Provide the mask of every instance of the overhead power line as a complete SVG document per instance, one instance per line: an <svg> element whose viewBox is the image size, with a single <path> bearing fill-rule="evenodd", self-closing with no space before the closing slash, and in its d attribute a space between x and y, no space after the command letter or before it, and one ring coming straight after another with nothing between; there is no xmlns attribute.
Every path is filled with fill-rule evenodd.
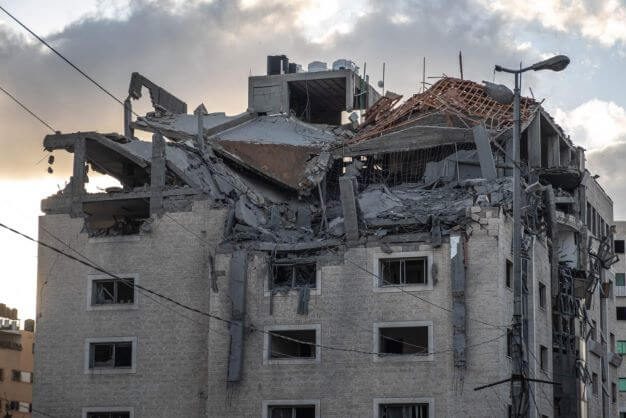
<svg viewBox="0 0 626 418"><path fill-rule="evenodd" d="M81 259L57 248L23 233L0 222L0 227L51 250L63 256L123 282L129 286L135 288L142 290L154 296L162 299L184 309L195 313L230 325L233 324L266 334L297 343L321 348L321 349L370 355L378 355L382 353L352 348L338 347L329 345L313 343L289 337L282 335L278 335L270 331L266 331L254 326L245 326L220 316L197 309L182 303L170 297L137 284L129 281L87 261ZM474 347L490 343L506 336L506 333L484 341L468 346L468 347ZM454 349L449 349L425 353L422 355L430 355L453 351Z"/></svg>
<svg viewBox="0 0 626 418"><path fill-rule="evenodd" d="M49 124L40 117L34 112L32 111L24 104L13 95L1 86L0 85L0 90L4 93L23 109L33 117L49 129L54 133L58 132Z"/></svg>
<svg viewBox="0 0 626 418"><path fill-rule="evenodd" d="M119 100L119 99L81 69L73 63L27 26L3 7L0 5L0 10L1 10L28 32L49 49L74 69L86 78L106 94L119 103L124 106L123 102Z"/></svg>

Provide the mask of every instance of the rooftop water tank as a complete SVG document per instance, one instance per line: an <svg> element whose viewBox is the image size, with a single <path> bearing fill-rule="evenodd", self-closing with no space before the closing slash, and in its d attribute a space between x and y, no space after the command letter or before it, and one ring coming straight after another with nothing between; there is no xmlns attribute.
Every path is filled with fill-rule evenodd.
<svg viewBox="0 0 626 418"><path fill-rule="evenodd" d="M325 62L318 61L314 61L308 64L308 71L311 72L327 71L327 63Z"/></svg>
<svg viewBox="0 0 626 418"><path fill-rule="evenodd" d="M335 61L334 60L332 70L337 70L348 69L356 72L357 71L357 67L353 61L345 59L339 59Z"/></svg>

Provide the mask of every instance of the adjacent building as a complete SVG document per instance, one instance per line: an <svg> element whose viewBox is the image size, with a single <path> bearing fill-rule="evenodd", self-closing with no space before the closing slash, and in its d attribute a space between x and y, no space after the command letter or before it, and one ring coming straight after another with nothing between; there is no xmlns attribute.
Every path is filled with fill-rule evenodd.
<svg viewBox="0 0 626 418"><path fill-rule="evenodd" d="M44 242L64 241L88 266L39 247L35 409L57 416L132 418L166 416L205 417L495 417L511 415L509 382L475 392L474 388L510 378L513 292L511 199L512 108L488 98L481 84L447 77L406 100L390 92L381 98L350 60L338 60L330 71L318 62L303 73L284 56L268 57L268 74L248 78L248 110L236 116L207 112L202 104L190 115L185 102L134 72L125 106L124 134L83 132L46 136L44 148L74 153L73 175L65 189L43 201L39 236ZM528 386L522 412L531 417L617 417L618 370L622 358L613 352L616 338L612 201L585 167L585 156L535 99L522 99L521 167L524 179L523 250L524 309L522 370ZM102 193L86 193L85 184L93 171L114 177L121 184ZM133 120L131 108L147 88L155 111ZM152 142L137 139L138 130L152 133Z"/></svg>
<svg viewBox="0 0 626 418"><path fill-rule="evenodd" d="M8 308L5 304L0 304L0 417L9 416L15 418L30 417L32 412L32 391L34 363L33 359L34 347L34 320L24 320L24 329L20 329L20 321L17 314L17 310Z"/></svg>
<svg viewBox="0 0 626 418"><path fill-rule="evenodd" d="M611 344L615 343L613 351L621 355L626 355L626 281L625 283L626 263L625 245L626 235L626 222L617 220L614 224L615 233L614 249L620 260L614 265L613 269L615 277L615 282L616 326L615 334L616 338ZM620 418L626 417L626 363L622 363L618 370L618 403Z"/></svg>

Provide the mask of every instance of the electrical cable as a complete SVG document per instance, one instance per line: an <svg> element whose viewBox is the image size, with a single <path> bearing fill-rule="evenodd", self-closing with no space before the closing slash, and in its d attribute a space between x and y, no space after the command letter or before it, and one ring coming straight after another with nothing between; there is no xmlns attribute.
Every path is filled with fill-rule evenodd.
<svg viewBox="0 0 626 418"><path fill-rule="evenodd" d="M142 290L149 293L154 296L167 301L182 308L209 318L231 325L243 326L253 331L257 331L272 336L277 336L283 339L305 345L313 346L328 350L347 352L351 352L370 355L379 355L384 353L375 352L350 348L338 347L327 345L313 343L275 334L271 331L266 331L254 326L245 326L237 321L228 320L218 315L208 313L184 304L167 296L130 281L111 273L106 270L65 252L51 245L31 237L0 222L0 227L40 245L77 262L109 276L122 282L128 286ZM468 348L478 346L492 342L504 337L506 333L496 337L474 344L467 346ZM421 355L429 355L452 351L454 349L440 350Z"/></svg>
<svg viewBox="0 0 626 418"><path fill-rule="evenodd" d="M13 95L1 86L0 85L0 90L4 93L10 98L24 110L53 132L54 133L58 132L51 126L51 125L46 122L33 111L32 111L25 105Z"/></svg>

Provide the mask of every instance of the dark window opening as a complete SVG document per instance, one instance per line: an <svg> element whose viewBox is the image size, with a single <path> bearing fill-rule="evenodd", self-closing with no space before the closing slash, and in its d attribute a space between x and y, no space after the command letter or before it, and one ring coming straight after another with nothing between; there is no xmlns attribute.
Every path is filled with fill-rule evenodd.
<svg viewBox="0 0 626 418"><path fill-rule="evenodd" d="M130 418L130 412L106 412L102 411L104 412L88 412L87 414L87 418Z"/></svg>
<svg viewBox="0 0 626 418"><path fill-rule="evenodd" d="M85 202L83 205L83 211L87 216L85 220L86 229L90 237L118 236L123 235L135 235L140 233L140 229L145 220L150 218L149 209L149 202L145 199L120 199L120 200L96 202Z"/></svg>
<svg viewBox="0 0 626 418"><path fill-rule="evenodd" d="M305 358L316 359L316 330L278 330L276 331L270 331L270 336L269 350L270 348L269 358L274 359Z"/></svg>
<svg viewBox="0 0 626 418"><path fill-rule="evenodd" d="M506 262L506 286L510 288L511 288L513 275L513 262L507 259Z"/></svg>
<svg viewBox="0 0 626 418"><path fill-rule="evenodd" d="M379 328L379 355L391 354L396 355L419 354L426 355L430 352L428 330L428 326L418 326L416 327L393 327Z"/></svg>
<svg viewBox="0 0 626 418"><path fill-rule="evenodd" d="M395 286L400 285L423 284L427 284L427 260L424 256L419 258L385 259L380 259L380 286Z"/></svg>
<svg viewBox="0 0 626 418"><path fill-rule="evenodd" d="M296 406L269 406L269 418L315 418L315 405L300 405Z"/></svg>
<svg viewBox="0 0 626 418"><path fill-rule="evenodd" d="M317 287L316 267L316 263L305 263L307 264L274 265L273 272L273 276L271 285L271 289L278 288L290 288L294 289L298 288L307 287L314 289Z"/></svg>
<svg viewBox="0 0 626 418"><path fill-rule="evenodd" d="M540 366L542 370L548 370L548 351L547 347L543 346L540 346Z"/></svg>
<svg viewBox="0 0 626 418"><path fill-rule="evenodd" d="M99 368L128 368L132 367L132 342L116 342L114 343L92 343L90 346L90 368L94 369Z"/></svg>
<svg viewBox="0 0 626 418"><path fill-rule="evenodd" d="M598 386L598 375L597 373L593 373L592 376L592 391L593 395L597 396L598 394L599 389Z"/></svg>
<svg viewBox="0 0 626 418"><path fill-rule="evenodd" d="M381 404L379 407L379 418L429 418L429 403L414 403L412 404Z"/></svg>
<svg viewBox="0 0 626 418"><path fill-rule="evenodd" d="M626 307L616 307L616 312L617 320L626 320Z"/></svg>
<svg viewBox="0 0 626 418"><path fill-rule="evenodd" d="M611 395L612 403L616 403L617 401L617 385L614 383L612 383L611 386Z"/></svg>
<svg viewBox="0 0 626 418"><path fill-rule="evenodd" d="M624 254L625 250L625 241L623 240L615 240L614 243L614 249L615 253L622 254Z"/></svg>
<svg viewBox="0 0 626 418"><path fill-rule="evenodd" d="M94 280L92 284L92 305L115 304L130 304L134 303L134 278L126 278L122 280L116 279Z"/></svg>
<svg viewBox="0 0 626 418"><path fill-rule="evenodd" d="M341 125L342 121L342 113L346 108L346 83L345 78L324 79L322 80L301 80L288 82L289 106L296 116L304 121L318 124Z"/></svg>
<svg viewBox="0 0 626 418"><path fill-rule="evenodd" d="M545 308L546 306L546 287L543 283L539 283L539 304L541 308Z"/></svg>
<svg viewBox="0 0 626 418"><path fill-rule="evenodd" d="M512 353L513 341L513 331L510 329L508 329L507 332L507 356L511 357Z"/></svg>

